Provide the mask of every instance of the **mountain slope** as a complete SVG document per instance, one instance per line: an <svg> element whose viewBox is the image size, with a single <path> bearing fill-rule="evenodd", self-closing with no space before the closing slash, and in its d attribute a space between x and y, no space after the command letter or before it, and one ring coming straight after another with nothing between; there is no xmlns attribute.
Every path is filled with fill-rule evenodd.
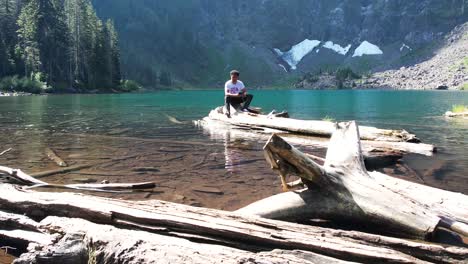
<svg viewBox="0 0 468 264"><path fill-rule="evenodd" d="M446 37L442 43L441 48L437 49L434 56L427 60L408 67L402 67L397 70L392 70L376 73L368 82L368 86L387 87L397 89L413 89L417 88L430 89L463 89L468 90L468 22L457 27L449 34Z"/></svg>
<svg viewBox="0 0 468 264"><path fill-rule="evenodd" d="M177 86L208 86L221 85L227 77L227 72L234 67L241 70L243 78L249 86L276 84L288 84L306 72L337 67L346 64L361 72L387 69L405 64L416 63L419 59L418 52L440 38L456 26L468 20L467 1L463 0L373 0L292 0L288 1L274 0L194 0L190 1L178 0L95 0L94 4L100 17L113 19L120 34L123 66L127 78L139 80L148 86L159 86L160 75L169 73ZM361 53L355 50L361 47Z"/></svg>

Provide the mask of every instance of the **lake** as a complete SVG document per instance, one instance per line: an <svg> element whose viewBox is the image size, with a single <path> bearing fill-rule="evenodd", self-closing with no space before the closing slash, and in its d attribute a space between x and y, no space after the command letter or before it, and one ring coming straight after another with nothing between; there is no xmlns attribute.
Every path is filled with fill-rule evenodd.
<svg viewBox="0 0 468 264"><path fill-rule="evenodd" d="M58 169L57 165L48 159L45 153L45 148L51 148L70 165L97 163L92 167L76 172L55 175L41 179L52 183L100 182L104 180L120 182L155 181L158 185L152 192L115 193L99 195L129 199L159 199L198 206L232 210L281 191L280 181L264 160L262 150L263 142L253 138L235 138L224 132L205 130L194 125L191 121L203 118L215 107L223 104L223 90L197 91L168 91L140 94L84 95L55 95L0 98L0 152L11 147L13 150L0 157L0 165L20 168L29 173ZM287 110L291 117L305 119L321 119L327 116L339 121L357 120L359 124L382 128L405 129L417 135L423 142L436 145L439 151L432 157L409 155L403 159L406 171L397 166L383 170L393 175L445 189L468 194L468 161L467 148L468 120L445 119L442 115L455 104L468 104L468 93L453 91L411 91L365 90L322 91L300 90L258 90L250 92L255 95L253 105L262 107L266 113L272 110ZM168 115L183 121L179 123L170 122ZM409 169L414 177L405 175Z"/></svg>

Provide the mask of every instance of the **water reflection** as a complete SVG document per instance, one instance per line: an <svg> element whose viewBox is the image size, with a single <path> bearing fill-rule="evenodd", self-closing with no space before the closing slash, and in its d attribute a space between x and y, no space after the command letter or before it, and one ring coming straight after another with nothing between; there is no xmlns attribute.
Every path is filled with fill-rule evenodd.
<svg viewBox="0 0 468 264"><path fill-rule="evenodd" d="M248 159L245 156L246 150L251 150L255 147L248 142L257 142L260 140L266 140L269 136L250 132L246 130L232 128L220 122L210 122L198 121L197 126L201 128L204 134L209 136L210 139L214 141L222 142L224 147L224 160L225 158L224 167L228 173L241 173L240 167L246 163Z"/></svg>

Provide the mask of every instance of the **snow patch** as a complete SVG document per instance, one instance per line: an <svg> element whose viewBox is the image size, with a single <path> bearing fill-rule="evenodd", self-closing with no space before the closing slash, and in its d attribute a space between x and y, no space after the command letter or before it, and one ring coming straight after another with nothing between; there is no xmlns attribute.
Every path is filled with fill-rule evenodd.
<svg viewBox="0 0 468 264"><path fill-rule="evenodd" d="M278 56L282 57L284 61L288 63L291 67L291 69L295 70L297 65L302 59L305 56L312 51L315 47L319 46L321 42L318 40L313 40L305 39L305 40L293 46L292 47L289 51L283 52L280 50L275 48L274 50L277 54Z"/></svg>
<svg viewBox="0 0 468 264"><path fill-rule="evenodd" d="M367 41L364 41L356 48L352 57L360 56L365 55L378 55L383 54L383 51L377 46Z"/></svg>
<svg viewBox="0 0 468 264"><path fill-rule="evenodd" d="M316 49L316 53L319 53L320 49Z"/></svg>
<svg viewBox="0 0 468 264"><path fill-rule="evenodd" d="M279 56L282 56L283 54L284 53L280 50L276 48L274 48L275 53Z"/></svg>
<svg viewBox="0 0 468 264"><path fill-rule="evenodd" d="M281 64L278 64L278 66L279 66L286 72L288 72L285 66Z"/></svg>
<svg viewBox="0 0 468 264"><path fill-rule="evenodd" d="M339 44L335 44L331 41L327 41L323 46L325 48L330 49L342 55L346 55L351 47L351 44L345 47L340 46Z"/></svg>
<svg viewBox="0 0 468 264"><path fill-rule="evenodd" d="M402 46L400 48L400 52L402 52L405 48L409 50L410 51L412 51L412 48L411 48L407 45L404 43L402 43Z"/></svg>

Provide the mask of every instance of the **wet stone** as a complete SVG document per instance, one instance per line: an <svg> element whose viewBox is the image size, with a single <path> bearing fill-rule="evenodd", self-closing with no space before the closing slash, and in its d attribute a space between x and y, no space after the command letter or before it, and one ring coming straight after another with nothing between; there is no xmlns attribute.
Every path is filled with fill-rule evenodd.
<svg viewBox="0 0 468 264"><path fill-rule="evenodd" d="M159 172L160 170L154 167L136 167L132 169L132 171L139 172Z"/></svg>
<svg viewBox="0 0 468 264"><path fill-rule="evenodd" d="M73 181L79 183L93 183L97 182L97 180L92 178L74 178Z"/></svg>
<svg viewBox="0 0 468 264"><path fill-rule="evenodd" d="M174 201L178 201L180 202L185 200L186 198L185 196L177 194L174 194L172 197L172 198Z"/></svg>
<svg viewBox="0 0 468 264"><path fill-rule="evenodd" d="M193 191L197 192L213 194L221 195L225 193L219 189L214 187L210 187L202 186L201 187L197 187L192 189Z"/></svg>

